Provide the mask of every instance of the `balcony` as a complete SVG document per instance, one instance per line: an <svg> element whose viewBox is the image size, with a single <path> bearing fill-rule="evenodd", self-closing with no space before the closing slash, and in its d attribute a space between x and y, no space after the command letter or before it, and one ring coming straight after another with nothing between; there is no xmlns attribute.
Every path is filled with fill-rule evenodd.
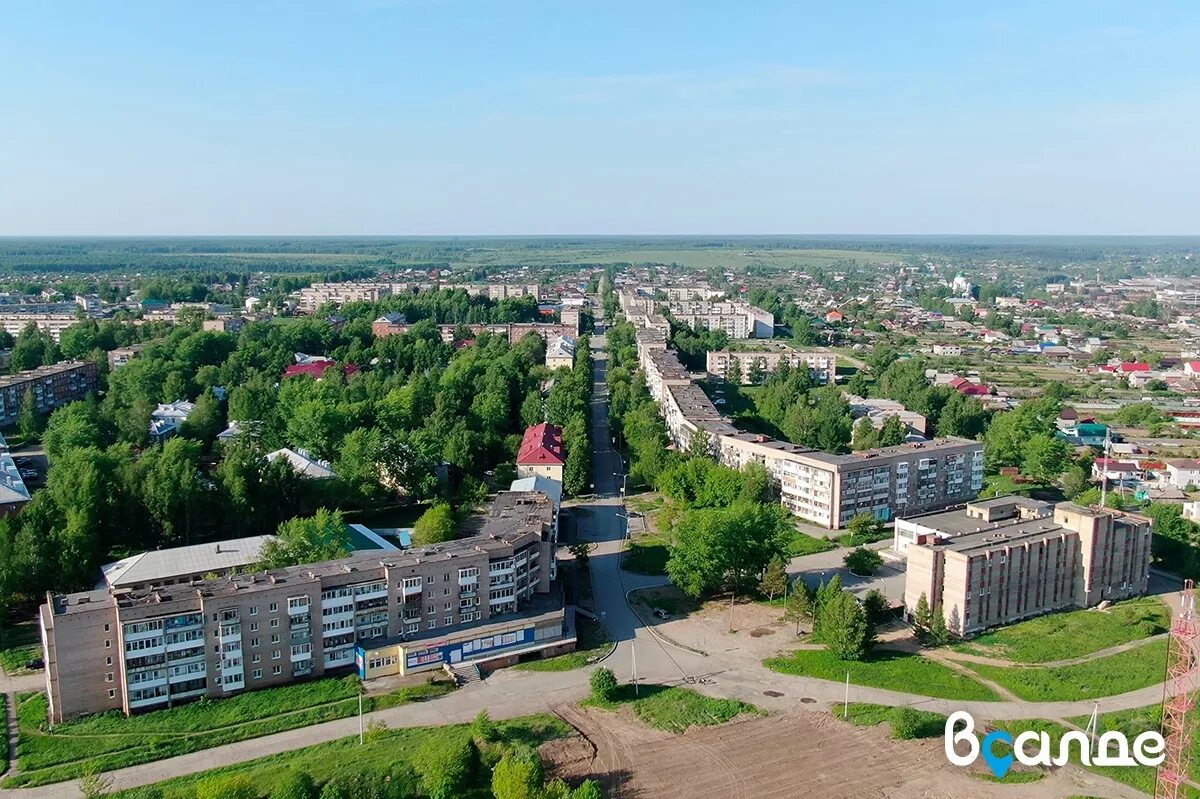
<svg viewBox="0 0 1200 799"><path fill-rule="evenodd" d="M240 625L232 625L228 626L222 626L219 631L219 641L223 644L236 642L240 642L241 638L241 634Z"/></svg>
<svg viewBox="0 0 1200 799"><path fill-rule="evenodd" d="M288 609L288 613L291 617L299 614L303 614L307 615L309 613L310 605L309 601L303 601L305 602L293 604L289 601Z"/></svg>
<svg viewBox="0 0 1200 799"><path fill-rule="evenodd" d="M290 627L294 629L302 627L307 627L310 623L311 617L308 613L301 615L290 616Z"/></svg>
<svg viewBox="0 0 1200 799"><path fill-rule="evenodd" d="M360 604L366 601L382 598L386 600L388 593L388 589L386 584L385 584L371 590L361 592L356 588L354 599L356 604Z"/></svg>

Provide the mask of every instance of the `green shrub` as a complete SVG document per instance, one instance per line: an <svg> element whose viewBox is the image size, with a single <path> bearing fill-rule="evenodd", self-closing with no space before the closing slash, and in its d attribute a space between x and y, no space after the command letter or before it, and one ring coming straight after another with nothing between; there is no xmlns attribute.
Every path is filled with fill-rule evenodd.
<svg viewBox="0 0 1200 799"><path fill-rule="evenodd" d="M901 740L908 740L920 737L924 724L923 720L916 710L906 707L898 707L892 711L890 722L892 737Z"/></svg>
<svg viewBox="0 0 1200 799"><path fill-rule="evenodd" d="M608 668L602 667L593 671L589 679L591 690L595 698L604 701L611 701L618 687L618 683L614 673Z"/></svg>

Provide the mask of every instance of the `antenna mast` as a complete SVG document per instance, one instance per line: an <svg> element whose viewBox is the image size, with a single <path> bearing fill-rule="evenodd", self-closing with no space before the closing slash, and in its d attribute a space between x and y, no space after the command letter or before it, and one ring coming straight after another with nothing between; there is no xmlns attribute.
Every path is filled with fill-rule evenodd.
<svg viewBox="0 0 1200 799"><path fill-rule="evenodd" d="M1184 581L1179 610L1174 618L1168 642L1167 666L1162 707L1162 722L1161 733L1165 741L1165 759L1157 772L1154 796L1158 799L1180 799L1185 796L1191 753L1191 733L1188 716L1194 706L1196 653L1197 640L1200 635L1200 623L1195 614L1195 591L1193 579Z"/></svg>

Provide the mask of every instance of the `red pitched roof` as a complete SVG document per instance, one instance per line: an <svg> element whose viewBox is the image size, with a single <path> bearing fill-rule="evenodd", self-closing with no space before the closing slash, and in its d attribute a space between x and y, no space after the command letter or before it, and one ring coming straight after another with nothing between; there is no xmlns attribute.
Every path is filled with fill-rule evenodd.
<svg viewBox="0 0 1200 799"><path fill-rule="evenodd" d="M547 422L525 429L516 462L520 465L530 465L565 464L566 454L562 439L562 429Z"/></svg>
<svg viewBox="0 0 1200 799"><path fill-rule="evenodd" d="M969 381L965 381L954 388L962 394L972 396L985 396L990 395L991 391L986 385L979 383L974 383Z"/></svg>
<svg viewBox="0 0 1200 799"><path fill-rule="evenodd" d="M316 379L322 379L326 370L337 365L335 361L328 359L323 360L314 360L301 364L294 364L287 367L283 374L284 378L307 374ZM347 377L360 371L358 365L348 363L343 366L343 372Z"/></svg>
<svg viewBox="0 0 1200 799"><path fill-rule="evenodd" d="M1141 362L1124 362L1119 365L1119 370L1126 373L1133 372L1147 372L1151 371L1149 364Z"/></svg>

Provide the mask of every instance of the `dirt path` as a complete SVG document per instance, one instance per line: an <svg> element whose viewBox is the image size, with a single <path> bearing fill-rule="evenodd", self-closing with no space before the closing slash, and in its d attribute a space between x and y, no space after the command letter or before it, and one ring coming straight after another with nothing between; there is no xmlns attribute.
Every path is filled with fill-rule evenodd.
<svg viewBox="0 0 1200 799"><path fill-rule="evenodd" d="M722 799L788 799L801 795L828 799L961 799L968 796L995 799L1013 796L1013 787L980 781L968 771L948 765L939 741L891 741L884 727L854 727L825 714L798 712L744 720L674 736L650 729L628 714L571 707L558 708L561 717L577 729L586 743L544 750L550 774L572 780L589 777L601 780L606 796L624 799L691 799L700 796ZM1056 769L1039 782L1020 785L1023 799L1056 799L1083 794L1110 799L1132 799L1142 795L1125 786L1074 768Z"/></svg>

